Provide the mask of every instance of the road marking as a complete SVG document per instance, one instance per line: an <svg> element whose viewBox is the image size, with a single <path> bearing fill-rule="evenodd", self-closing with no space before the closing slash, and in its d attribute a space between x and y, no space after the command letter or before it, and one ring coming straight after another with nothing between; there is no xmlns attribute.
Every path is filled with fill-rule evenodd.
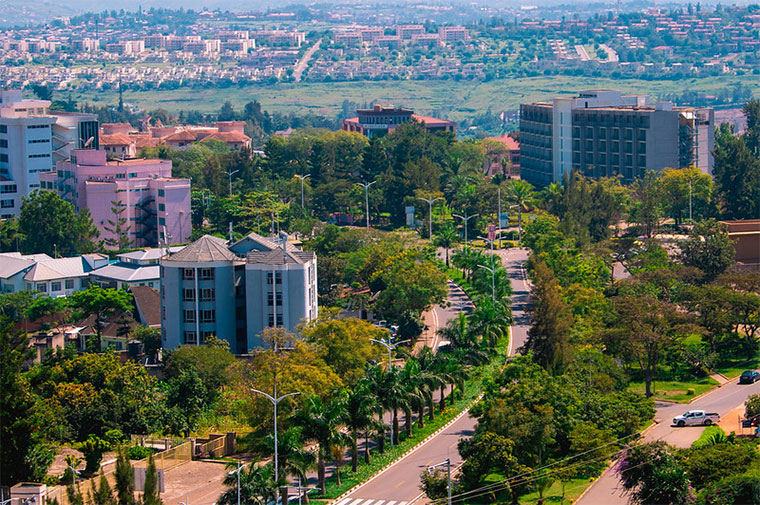
<svg viewBox="0 0 760 505"><path fill-rule="evenodd" d="M449 447L452 448L453 448L457 446L458 444L458 442L456 442Z"/></svg>
<svg viewBox="0 0 760 505"><path fill-rule="evenodd" d="M346 498L335 504L338 505L344 505L351 500L350 498Z"/></svg>
<svg viewBox="0 0 760 505"><path fill-rule="evenodd" d="M376 500L371 499L363 502L362 505L371 505Z"/></svg>
<svg viewBox="0 0 760 505"><path fill-rule="evenodd" d="M404 482L405 484L405 480L402 480L398 482L395 486L397 488L403 484Z"/></svg>
<svg viewBox="0 0 760 505"><path fill-rule="evenodd" d="M389 501L384 505L395 505L396 503L396 501Z"/></svg>
<svg viewBox="0 0 760 505"><path fill-rule="evenodd" d="M364 499L356 499L349 505L359 505L363 500Z"/></svg>

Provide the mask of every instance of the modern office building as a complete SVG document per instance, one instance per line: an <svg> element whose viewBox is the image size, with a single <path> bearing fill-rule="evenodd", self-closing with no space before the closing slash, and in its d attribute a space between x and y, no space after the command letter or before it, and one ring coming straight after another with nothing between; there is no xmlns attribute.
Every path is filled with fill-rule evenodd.
<svg viewBox="0 0 760 505"><path fill-rule="evenodd" d="M317 288L316 255L312 252L305 252L288 243L285 234L276 242L253 233L230 246L222 239L206 235L177 252L160 259L161 279L162 335L164 348L172 349L182 345L199 345L211 334L229 342L232 352L244 354L261 345L260 332L269 327L282 327L294 332L299 323L317 318Z"/></svg>
<svg viewBox="0 0 760 505"><path fill-rule="evenodd" d="M370 138L382 136L395 129L400 125L414 121L423 124L429 132L456 132L456 123L446 120L417 115L411 110L398 107L384 107L380 105L374 105L373 109L357 109L357 117L350 118L342 120L342 130L350 132L357 132Z"/></svg>
<svg viewBox="0 0 760 505"><path fill-rule="evenodd" d="M94 223L101 232L101 239L110 241L120 239L115 232L115 223L124 218L121 230L133 246L154 246L160 243L177 244L186 242L191 235L190 180L171 177L172 164L170 160L148 159L107 160L105 150L74 150L70 161L58 162L55 171L42 174L40 178L43 189L54 190L64 199L74 204L76 210L88 209Z"/></svg>
<svg viewBox="0 0 760 505"><path fill-rule="evenodd" d="M23 197L40 187L39 173L50 172L56 162L68 159L72 148L98 148L98 124L96 115L75 113L51 112L49 108L51 102L47 100L23 100L21 91L15 90L0 91L0 219L18 216Z"/></svg>
<svg viewBox="0 0 760 505"><path fill-rule="evenodd" d="M581 92L576 98L555 98L551 101L520 105L520 161L521 177L535 186L544 187L576 171L590 177L621 176L624 182L630 182L649 171L696 166L704 173L711 174L713 166L714 130L714 112L711 108L677 107L668 101L651 105L645 95L623 95L618 91L601 90Z"/></svg>

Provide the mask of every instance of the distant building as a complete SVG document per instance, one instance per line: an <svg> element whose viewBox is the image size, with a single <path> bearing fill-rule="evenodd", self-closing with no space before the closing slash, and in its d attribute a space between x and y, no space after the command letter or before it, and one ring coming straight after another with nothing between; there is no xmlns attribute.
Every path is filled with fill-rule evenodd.
<svg viewBox="0 0 760 505"><path fill-rule="evenodd" d="M41 178L44 189L57 191L62 198L73 203L77 211L85 208L89 210L93 221L101 233L101 239L118 239L114 232L114 223L120 219L126 220L121 229L133 245L142 246L158 245L159 241L174 244L186 242L191 234L190 180L171 177L171 160L145 159L132 159L107 161L105 150L75 150L70 161L59 162L56 166L56 171L45 173ZM118 215L113 210L120 207L123 211Z"/></svg>
<svg viewBox="0 0 760 505"><path fill-rule="evenodd" d="M723 223L727 226L729 238L735 241L735 258L740 268L751 270L760 271L760 219L746 220L724 221Z"/></svg>
<svg viewBox="0 0 760 505"><path fill-rule="evenodd" d="M456 123L446 120L417 115L411 110L398 107L384 107L376 104L373 109L357 109L357 117L342 120L342 130L350 132L357 132L370 138L382 136L395 129L400 125L414 121L423 124L428 131L433 132L442 131L456 133Z"/></svg>
<svg viewBox="0 0 760 505"><path fill-rule="evenodd" d="M93 114L86 114L55 112L48 110L51 102L46 100L23 100L21 91L0 91L0 219L18 216L22 197L41 187L39 173L49 172L57 161L68 159L73 148L98 148L98 129L97 116Z"/></svg>
<svg viewBox="0 0 760 505"><path fill-rule="evenodd" d="M423 25L396 25L396 34L403 40L411 40L415 36L425 34L425 29Z"/></svg>
<svg viewBox="0 0 760 505"><path fill-rule="evenodd" d="M3 293L17 292L22 290L35 291L51 297L67 296L88 286L90 272L108 265L108 257L102 254L88 254L76 257L52 258L44 254L24 255L17 253L0 253L0 287Z"/></svg>
<svg viewBox="0 0 760 505"><path fill-rule="evenodd" d="M468 40L469 36L468 32L466 28L461 26L444 26L439 28L439 37L442 43L451 43Z"/></svg>
<svg viewBox="0 0 760 505"><path fill-rule="evenodd" d="M551 101L522 105L520 111L520 131L521 177L535 186L544 187L553 182L559 182L574 170L590 177L604 177L621 176L624 182L630 182L649 171L696 166L704 173L711 174L713 166L714 130L714 112L710 108L676 107L667 102L650 105L646 96L636 95L623 95L618 91L599 90L582 92L575 98L555 98Z"/></svg>
<svg viewBox="0 0 760 505"><path fill-rule="evenodd" d="M117 261L91 272L90 277L93 283L105 288L133 290L138 287L159 288L160 284L160 274L159 259L168 253L166 248L153 248L145 249L117 255ZM169 248L168 252L173 253L179 252L184 246L174 246Z"/></svg>
<svg viewBox="0 0 760 505"><path fill-rule="evenodd" d="M504 150L494 150L490 151L486 147L486 175L492 175L503 172L505 176L520 175L520 145L518 141L506 134L498 137L488 137L486 140L492 141L502 145ZM506 170L503 166L506 159Z"/></svg>
<svg viewBox="0 0 760 505"><path fill-rule="evenodd" d="M178 252L161 258L161 295L163 348L173 349L181 345L200 345L208 336L213 335L228 341L233 352L243 354L262 344L259 333L266 328L276 326L292 331L303 321L308 321L317 317L317 260L314 252L305 252L288 243L286 235L278 243L253 233L230 246L222 239L205 235Z"/></svg>

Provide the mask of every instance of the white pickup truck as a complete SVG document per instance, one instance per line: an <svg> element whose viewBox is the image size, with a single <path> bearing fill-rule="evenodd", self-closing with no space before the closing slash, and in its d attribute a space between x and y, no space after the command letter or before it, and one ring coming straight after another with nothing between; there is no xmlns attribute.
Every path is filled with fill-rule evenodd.
<svg viewBox="0 0 760 505"><path fill-rule="evenodd" d="M718 423L720 421L720 417L718 413L711 413L700 410L693 410L687 412L682 415L678 416L673 419L673 424L680 427L687 426L703 425L707 426Z"/></svg>

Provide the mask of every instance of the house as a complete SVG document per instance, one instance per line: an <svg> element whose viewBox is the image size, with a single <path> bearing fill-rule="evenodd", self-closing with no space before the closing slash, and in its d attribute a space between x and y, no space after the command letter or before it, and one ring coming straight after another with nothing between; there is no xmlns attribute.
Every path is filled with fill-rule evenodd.
<svg viewBox="0 0 760 505"><path fill-rule="evenodd" d="M137 287L159 288L160 282L160 274L159 259L167 253L166 248L148 248L140 250L117 255L117 261L91 272L90 276L93 283L105 288L123 289L127 290ZM179 251L185 246L172 246L167 252L172 253Z"/></svg>

